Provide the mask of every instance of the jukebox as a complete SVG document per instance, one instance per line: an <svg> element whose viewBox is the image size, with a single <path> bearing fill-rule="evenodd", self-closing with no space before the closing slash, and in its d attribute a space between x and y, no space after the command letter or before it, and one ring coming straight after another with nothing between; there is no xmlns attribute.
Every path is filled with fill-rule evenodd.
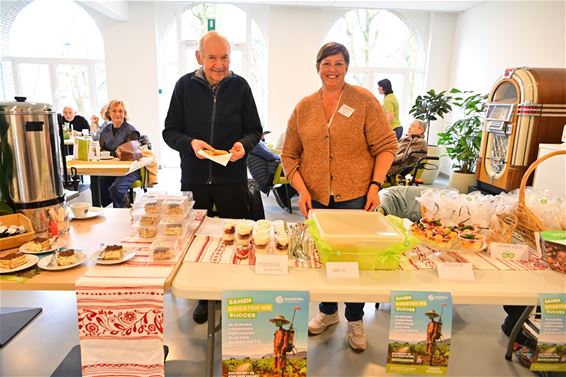
<svg viewBox="0 0 566 377"><path fill-rule="evenodd" d="M523 68L508 69L494 85L489 95L482 139L481 154L476 171L478 175L477 189L493 194L518 188L522 177L530 164L535 161L540 143L560 143L562 130L566 122L566 69L550 68Z"/></svg>

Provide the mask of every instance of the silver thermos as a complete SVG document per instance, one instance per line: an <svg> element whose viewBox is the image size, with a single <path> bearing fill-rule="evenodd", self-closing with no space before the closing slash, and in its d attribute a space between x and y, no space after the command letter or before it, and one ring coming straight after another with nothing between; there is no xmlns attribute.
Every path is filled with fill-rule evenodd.
<svg viewBox="0 0 566 377"><path fill-rule="evenodd" d="M0 102L0 138L2 166L2 185L6 188L9 196L7 200L18 212L22 212L31 219L36 233L54 232L53 220L67 229L58 229L64 231L68 230L67 218L63 219L63 204L65 199L61 173L61 158L59 128L55 112L50 104L24 102L26 97L15 97L15 102Z"/></svg>

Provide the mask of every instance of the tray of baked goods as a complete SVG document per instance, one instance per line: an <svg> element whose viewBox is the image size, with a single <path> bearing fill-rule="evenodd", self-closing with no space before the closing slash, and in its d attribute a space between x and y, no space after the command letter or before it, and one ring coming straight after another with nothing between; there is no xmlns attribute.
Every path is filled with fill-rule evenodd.
<svg viewBox="0 0 566 377"><path fill-rule="evenodd" d="M4 250L18 247L23 244L33 239L35 233L30 219L21 214L17 213L18 214L12 214L0 216L0 250Z"/></svg>
<svg viewBox="0 0 566 377"><path fill-rule="evenodd" d="M477 226L463 223L453 226L447 226L443 225L440 219L434 218L423 218L411 226L411 234L421 241L424 244L432 248L442 250L449 250L465 252L474 252L482 250L486 248L487 244L483 233L483 229Z"/></svg>

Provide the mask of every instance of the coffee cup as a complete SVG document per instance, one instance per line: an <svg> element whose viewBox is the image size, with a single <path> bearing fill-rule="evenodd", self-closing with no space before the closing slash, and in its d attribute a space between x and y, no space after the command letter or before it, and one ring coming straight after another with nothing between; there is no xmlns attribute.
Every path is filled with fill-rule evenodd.
<svg viewBox="0 0 566 377"><path fill-rule="evenodd" d="M87 215L88 211L91 206L90 203L86 202L77 202L79 203L74 203L70 205L71 210L73 214L76 218L85 218Z"/></svg>
<svg viewBox="0 0 566 377"><path fill-rule="evenodd" d="M111 158L111 154L110 151L101 151L100 154L100 158L103 159L109 159Z"/></svg>

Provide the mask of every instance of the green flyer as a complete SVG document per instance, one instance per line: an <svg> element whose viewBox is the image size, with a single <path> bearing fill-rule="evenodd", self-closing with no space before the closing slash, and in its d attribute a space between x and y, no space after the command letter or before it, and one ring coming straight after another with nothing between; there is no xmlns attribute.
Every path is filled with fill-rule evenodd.
<svg viewBox="0 0 566 377"><path fill-rule="evenodd" d="M541 321L537 347L530 369L532 371L566 372L566 294L560 293L561 294L539 294L539 300L541 307Z"/></svg>
<svg viewBox="0 0 566 377"><path fill-rule="evenodd" d="M222 291L222 377L270 377L274 376L307 377L307 361L308 313L309 295L308 291L244 291Z"/></svg>
<svg viewBox="0 0 566 377"><path fill-rule="evenodd" d="M447 375L452 325L452 308L451 293L444 292L392 291L391 298L391 313L389 339L386 370L387 373L428 375Z"/></svg>

